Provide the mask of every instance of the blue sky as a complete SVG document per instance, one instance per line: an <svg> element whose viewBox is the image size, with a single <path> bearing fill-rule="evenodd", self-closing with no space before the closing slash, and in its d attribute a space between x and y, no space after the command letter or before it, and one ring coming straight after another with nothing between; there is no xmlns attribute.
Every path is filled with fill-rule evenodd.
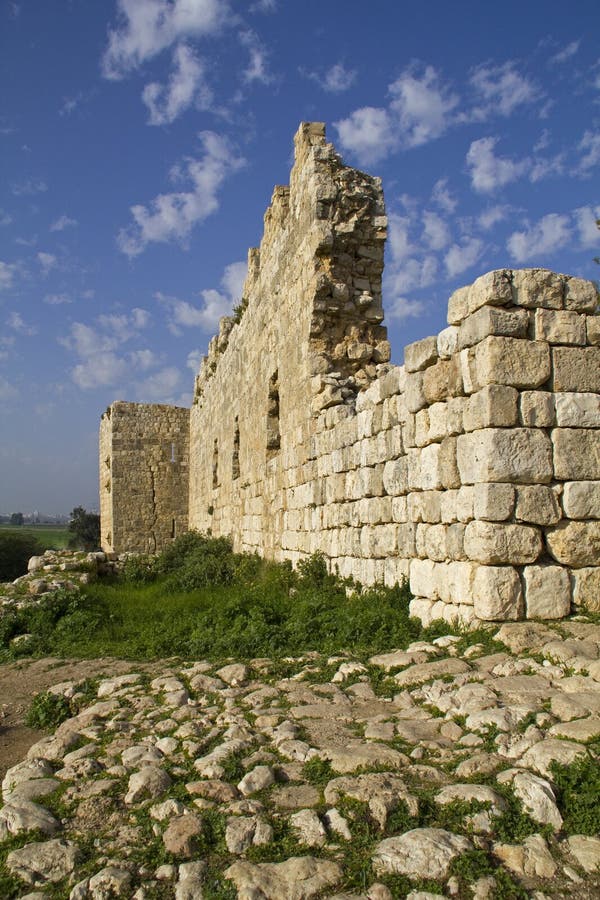
<svg viewBox="0 0 600 900"><path fill-rule="evenodd" d="M115 399L189 404L196 367L219 320L239 300L247 249L260 241L263 215L275 184L288 183L293 134L302 120L326 121L329 136L348 163L382 177L390 222L384 289L386 320L396 362L402 362L404 344L444 328L447 299L453 289L498 266L543 266L589 278L598 277L600 194L600 9L597 0L506 0L502 3L383 0L258 0L248 3L220 0L18 0L0 3L0 422L0 512L40 510L57 513L97 505L97 427L102 410Z"/></svg>

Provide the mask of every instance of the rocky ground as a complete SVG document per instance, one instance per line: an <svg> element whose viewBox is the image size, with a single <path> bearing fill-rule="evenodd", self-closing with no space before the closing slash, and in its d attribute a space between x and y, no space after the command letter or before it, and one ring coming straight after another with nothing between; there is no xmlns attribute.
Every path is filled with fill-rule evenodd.
<svg viewBox="0 0 600 900"><path fill-rule="evenodd" d="M425 898L594 898L600 895L600 838L589 835L589 798L600 784L595 761L600 733L600 625L574 620L554 624L509 623L491 632L499 642L476 644L451 635L362 661L347 657L221 663L168 661L158 675L133 666L81 688L75 679L51 688L80 711L39 742L3 778L0 817L0 893L5 898L146 898L271 900ZM553 760L580 774L573 785L558 776Z"/></svg>

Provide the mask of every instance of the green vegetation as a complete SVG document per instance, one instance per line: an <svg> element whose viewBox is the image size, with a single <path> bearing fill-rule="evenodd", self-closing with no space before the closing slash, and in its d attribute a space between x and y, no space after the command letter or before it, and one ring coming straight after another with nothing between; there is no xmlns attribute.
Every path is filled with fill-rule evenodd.
<svg viewBox="0 0 600 900"><path fill-rule="evenodd" d="M82 507L75 507L70 514L70 520L68 528L70 535L68 546L75 549L94 550L99 548L100 544L100 518L98 514L93 513L89 513Z"/></svg>
<svg viewBox="0 0 600 900"><path fill-rule="evenodd" d="M9 525L1 524L0 529L0 582L9 582L26 573L28 560L33 556L41 554L47 549L61 549L67 546L68 538L68 532L63 526L41 525Z"/></svg>
<svg viewBox="0 0 600 900"><path fill-rule="evenodd" d="M0 621L0 659L49 655L80 657L116 656L136 659L175 656L186 658L213 658L299 655L309 650L329 653L347 650L359 655L403 646L422 633L419 623L408 619L409 590L406 584L389 589L379 586L364 588L328 573L323 556L311 556L294 571L289 564L268 563L257 556L233 553L229 540L190 532L179 538L157 558L137 558L128 563L122 577L111 582L93 583L77 593L60 591L34 605L7 613ZM32 636L25 642L11 646L11 640L22 633Z"/></svg>
<svg viewBox="0 0 600 900"><path fill-rule="evenodd" d="M552 779L556 788L558 805L564 820L563 829L568 834L580 834L596 836L600 833L600 804L597 800L600 796L600 767L597 759L587 756L576 759L570 766L552 763Z"/></svg>
<svg viewBox="0 0 600 900"><path fill-rule="evenodd" d="M28 726L34 728L51 731L72 715L70 704L63 696L47 692L42 692L35 696L28 710L25 721Z"/></svg>

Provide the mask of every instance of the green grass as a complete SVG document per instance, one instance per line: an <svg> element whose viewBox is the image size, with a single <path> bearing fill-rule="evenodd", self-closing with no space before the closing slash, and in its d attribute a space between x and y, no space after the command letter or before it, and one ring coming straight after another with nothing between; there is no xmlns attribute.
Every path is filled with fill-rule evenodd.
<svg viewBox="0 0 600 900"><path fill-rule="evenodd" d="M176 656L183 658L212 658L298 655L310 650L326 653L348 651L358 655L404 646L422 632L419 624L408 617L409 592L407 586L360 588L327 573L322 557L312 557L294 573L288 564L274 564L254 556L234 554L227 540L185 535L155 561L137 560L119 581L93 583L78 593L59 592L31 606L8 613L0 619L0 659L50 655L84 658L107 656L136 659L146 659ZM21 646L10 647L11 638L26 633L32 637Z"/></svg>
<svg viewBox="0 0 600 900"><path fill-rule="evenodd" d="M72 536L66 525L57 525L45 524L35 525L13 526L5 524L0 524L0 533L5 534L27 535L36 539L41 551L48 549L62 549L66 548L70 537Z"/></svg>

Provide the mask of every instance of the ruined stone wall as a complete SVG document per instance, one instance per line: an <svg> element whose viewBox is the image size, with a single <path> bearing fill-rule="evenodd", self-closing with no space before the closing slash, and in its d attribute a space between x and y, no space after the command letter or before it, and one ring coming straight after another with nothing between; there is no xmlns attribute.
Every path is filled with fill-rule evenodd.
<svg viewBox="0 0 600 900"><path fill-rule="evenodd" d="M188 510L189 410L165 405L128 403L120 401L112 404L102 416L100 431L100 488L101 542L104 550L151 552L160 549L188 527Z"/></svg>
<svg viewBox="0 0 600 900"><path fill-rule="evenodd" d="M597 291L592 283L539 269L493 271L451 295L446 330L406 347L404 366L391 366L380 298L386 221L380 181L343 165L318 124L303 124L295 138L296 157L289 187L275 188L260 248L251 250L242 302L234 318L224 319L198 374L190 417L189 526L233 538L235 548L295 562L316 551L324 552L333 568L364 583L410 581L413 613L423 619L499 620L564 617L575 605L600 610L600 320ZM160 428L185 427L185 410L178 410L169 418L168 408L115 404L101 435L101 456L112 439L112 498L102 497L103 547L158 550L172 539L170 529L157 530L149 471L158 458L165 510L183 484L165 462ZM177 498L184 528L184 500Z"/></svg>

